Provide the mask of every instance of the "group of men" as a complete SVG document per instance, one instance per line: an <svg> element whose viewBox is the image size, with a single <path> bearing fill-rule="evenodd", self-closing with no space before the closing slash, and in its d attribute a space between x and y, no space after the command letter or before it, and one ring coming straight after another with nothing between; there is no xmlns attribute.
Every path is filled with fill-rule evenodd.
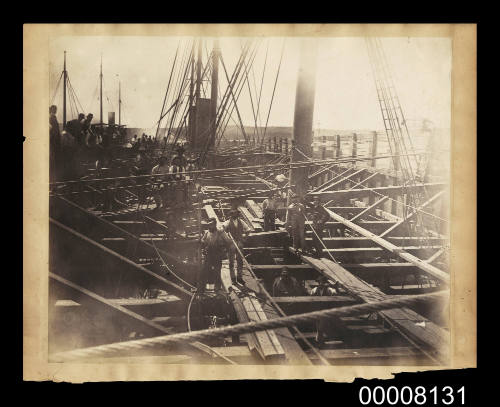
<svg viewBox="0 0 500 407"><path fill-rule="evenodd" d="M167 157L163 156L160 157L157 165L152 168L151 173L153 176L153 194L157 209L166 207L169 200L172 204L172 207L178 209L184 209L189 199L192 174L188 173L196 169L195 165L199 159L189 159L184 156L184 149L180 146L169 164Z"/></svg>
<svg viewBox="0 0 500 407"><path fill-rule="evenodd" d="M198 280L198 293L205 292L207 283L214 283L214 292L222 291L222 282L221 275L222 261L227 257L229 261L229 270L232 284L244 285L243 274L243 252L245 240L247 236L243 222L237 209L232 209L227 220L219 224L216 218L210 218L207 223L208 228L204 233L201 239L203 254L203 261ZM280 274L274 281L272 287L272 296L332 296L338 293L337 287L333 285L323 276L319 277L315 286L309 290L294 277L290 275L288 268L284 266ZM305 206L300 197L294 197L289 208L289 219L294 245L298 249L305 248L304 230L305 226ZM313 200L312 210L308 211L313 226L317 231L317 235L313 240L313 246L318 253L322 253L322 249L320 235L329 217L317 198ZM322 344L328 336L334 322L330 319L321 318L316 322L317 331L316 340L318 344ZM276 212L276 196L272 195L266 201L264 208L264 220L266 225L270 227L274 224Z"/></svg>
<svg viewBox="0 0 500 407"><path fill-rule="evenodd" d="M77 178L82 175L80 170L79 163L90 154L95 154L100 157L99 153L102 149L107 147L107 137L96 132L92 129L91 125L93 118L92 112L86 115L79 113L77 118L67 122L63 131L61 133L57 117L57 106L53 105L49 107L49 129L50 151L50 178L51 182L58 180L68 180Z"/></svg>
<svg viewBox="0 0 500 407"><path fill-rule="evenodd" d="M158 141L155 137L154 140L151 135L147 136L144 132L140 138L138 138L137 134L133 136L131 140L130 141L131 144L133 149L138 152L142 152L149 151L153 149L158 147Z"/></svg>
<svg viewBox="0 0 500 407"><path fill-rule="evenodd" d="M204 255L203 263L198 282L198 292L204 292L206 287L207 282L214 284L214 290L218 291L222 289L221 273L222 261L227 255L229 262L230 276L233 284L237 284L244 285L243 274L243 252L244 242L247 236L238 210L234 209L229 212L229 219L218 226L216 218L210 218L208 222L208 227L201 239L201 243ZM236 274L235 271L235 262L236 264Z"/></svg>
<svg viewBox="0 0 500 407"><path fill-rule="evenodd" d="M291 196L290 204L287 208L287 216L286 229L289 233L293 242L293 248L300 252L308 250L306 243L305 236L306 221L310 221L312 232L312 246L314 253L310 253L318 257L322 256L324 247L322 241L323 233L326 222L331 218L322 205L318 197L314 197L312 204L305 204L303 198L298 195ZM264 226L264 231L273 231L277 228L275 224L281 198L278 192L273 192L262 203ZM310 207L306 215L306 206Z"/></svg>

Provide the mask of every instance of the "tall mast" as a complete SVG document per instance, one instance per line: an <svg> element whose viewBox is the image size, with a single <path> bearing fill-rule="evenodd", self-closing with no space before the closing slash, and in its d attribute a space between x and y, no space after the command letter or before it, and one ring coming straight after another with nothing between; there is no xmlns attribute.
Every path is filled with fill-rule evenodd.
<svg viewBox="0 0 500 407"><path fill-rule="evenodd" d="M67 128L66 127L66 92L67 80L66 61L66 51L64 51L64 58L63 77L63 129Z"/></svg>
<svg viewBox="0 0 500 407"><path fill-rule="evenodd" d="M198 102L200 97L201 81L202 59L202 40L201 37L198 41L198 53L197 58L196 79L195 100L196 105L198 105Z"/></svg>
<svg viewBox="0 0 500 407"><path fill-rule="evenodd" d="M192 139L192 144L191 148L195 150L198 146L198 120L200 113L200 104L199 104L201 89L202 51L202 40L203 39L199 38L198 43L198 49L196 67L196 73L195 96L194 95L195 103L195 116L192 122L193 126Z"/></svg>
<svg viewBox="0 0 500 407"><path fill-rule="evenodd" d="M102 68L102 53L101 55L100 74L100 124L102 127L103 121L103 111L102 94L102 83L103 79Z"/></svg>
<svg viewBox="0 0 500 407"><path fill-rule="evenodd" d="M216 131L217 102L218 92L218 76L219 54L220 50L219 47L219 43L218 39L214 39L214 45L212 55L212 72L211 95L210 116L211 120L210 135L210 141L209 145L211 149L215 146Z"/></svg>
<svg viewBox="0 0 500 407"><path fill-rule="evenodd" d="M195 58L194 54L195 50L195 41L193 40L192 50L191 54L190 79L189 102L189 124L188 129L189 127L188 139L191 144L193 142L194 126L193 108L194 102L194 88L195 80L194 76L195 70Z"/></svg>
<svg viewBox="0 0 500 407"><path fill-rule="evenodd" d="M293 132L294 148L292 156L292 161L304 161L303 153L311 158L312 133L316 80L317 44L315 40L306 39L302 39L300 49L300 61L296 92L294 117ZM298 168L291 171L291 185L296 185L296 191L298 195L304 195L307 191L308 175L307 168Z"/></svg>
<svg viewBox="0 0 500 407"><path fill-rule="evenodd" d="M121 126L121 83L119 79L119 104L118 102L119 108L119 118L118 116L119 121L118 125Z"/></svg>

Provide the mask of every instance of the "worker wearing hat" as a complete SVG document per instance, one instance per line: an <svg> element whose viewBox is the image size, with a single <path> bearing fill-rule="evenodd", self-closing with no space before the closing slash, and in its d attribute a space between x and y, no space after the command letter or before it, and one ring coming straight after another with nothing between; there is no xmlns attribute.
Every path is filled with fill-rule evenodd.
<svg viewBox="0 0 500 407"><path fill-rule="evenodd" d="M274 231L275 227L276 213L278 204L277 199L277 195L275 192L271 192L268 198L265 199L262 204L263 211L264 225L264 231Z"/></svg>
<svg viewBox="0 0 500 407"><path fill-rule="evenodd" d="M294 249L295 249L301 252L306 249L305 236L305 208L302 202L302 197L297 195L292 197L292 202L288 208L288 228L292 236Z"/></svg>
<svg viewBox="0 0 500 407"><path fill-rule="evenodd" d="M284 265L281 271L280 276L276 277L273 284L273 296L299 296L305 293L305 289L298 283L296 279L289 274L289 269Z"/></svg>
<svg viewBox="0 0 500 407"><path fill-rule="evenodd" d="M231 243L231 242L227 235L222 229L217 227L217 220L211 217L208 221L208 229L204 234L201 240L201 243L204 255L203 265L198 280L198 292L204 292L206 287L207 282L214 282L214 289L216 292L222 290L221 271L222 261Z"/></svg>
<svg viewBox="0 0 500 407"><path fill-rule="evenodd" d="M168 175L167 177L169 167L168 166L168 159L164 156L159 157L159 164L152 168L151 175L159 175L163 174L163 176L158 176L153 178L153 182L157 185L153 185L153 194L156 205L156 210L166 206L166 201L168 198L168 183L165 181L168 181Z"/></svg>
<svg viewBox="0 0 500 407"><path fill-rule="evenodd" d="M315 251L318 258L322 257L324 247L322 242L323 234L326 222L330 219L329 215L321 204L319 196L313 196L312 208L309 213L309 220L312 222L311 227L313 229L312 238L312 245Z"/></svg>
<svg viewBox="0 0 500 407"><path fill-rule="evenodd" d="M339 323L339 319L334 317L323 317L316 320L316 342L320 345L324 343L327 336L328 332L335 328L335 325ZM339 294L335 287L337 283L333 286L331 285L329 280L324 276L322 274L317 280L318 285L311 290L310 295L313 296L333 296Z"/></svg>
<svg viewBox="0 0 500 407"><path fill-rule="evenodd" d="M233 283L244 284L242 273L243 264L243 260L240 253L242 253L246 236L243 224L239 216L239 211L236 209L232 209L229 213L229 219L224 224L224 229L232 238L231 245L229 251L229 266L231 279ZM234 265L236 259L237 271L236 277L234 271Z"/></svg>

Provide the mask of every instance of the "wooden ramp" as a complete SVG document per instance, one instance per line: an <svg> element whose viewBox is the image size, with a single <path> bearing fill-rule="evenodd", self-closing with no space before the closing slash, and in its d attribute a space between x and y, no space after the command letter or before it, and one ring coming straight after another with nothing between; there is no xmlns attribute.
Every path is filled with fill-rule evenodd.
<svg viewBox="0 0 500 407"><path fill-rule="evenodd" d="M435 324L426 318L407 308L384 310L379 313L389 324L397 329L429 354L445 365L448 361L449 355L448 351L450 343L450 336L449 332ZM351 274L340 265L326 258L318 259L302 255L302 260L310 265L327 277L342 284L352 295L367 303L371 303L389 299L391 297L385 294L377 288L370 285Z"/></svg>
<svg viewBox="0 0 500 407"><path fill-rule="evenodd" d="M287 363L297 365L311 364L310 360L287 328L280 328L280 329L261 331L246 336L250 349L254 348L264 360L273 363ZM260 292L259 282L254 279L248 270L244 268L243 275L248 290L232 285L229 271L228 260L223 261L221 275L224 288L228 292L232 291L230 298L235 308L239 322L260 321L279 317L279 315L270 304L261 302L253 292Z"/></svg>

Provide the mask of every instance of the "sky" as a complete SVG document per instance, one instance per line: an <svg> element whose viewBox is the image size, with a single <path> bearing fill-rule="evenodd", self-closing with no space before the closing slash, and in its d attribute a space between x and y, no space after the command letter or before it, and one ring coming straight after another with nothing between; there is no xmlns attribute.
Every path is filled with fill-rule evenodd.
<svg viewBox="0 0 500 407"><path fill-rule="evenodd" d="M62 107L62 85L55 89L63 67L63 52L67 50L67 69L71 83L85 112L92 112L96 121L99 115L98 89L100 60L102 54L104 85L104 121L107 122L107 111L115 111L118 121L118 82L121 81L122 103L122 122L129 127L149 128L154 129L160 113L175 53L179 44L181 50L189 49L190 37L107 37L54 37L50 44L50 67L49 90L52 103ZM369 59L364 39L360 37L316 38L317 57L314 128L347 130L362 129L384 129ZM424 118L429 120L438 128L449 129L451 116L451 39L447 38L382 38L382 42L401 104L409 125L420 126ZM265 124L282 49L283 55L268 126L292 126L300 52L300 38L261 37L250 78L253 93L253 75L257 91L260 87L264 63L265 69L260 107L260 123ZM230 77L238 59L244 39L233 37L219 38L221 53ZM254 121L249 94L246 85L237 103L245 125L252 126ZM204 38L204 62L213 45L213 38ZM219 73L221 89L223 93L227 83L221 66ZM57 117L62 121L61 107Z"/></svg>

